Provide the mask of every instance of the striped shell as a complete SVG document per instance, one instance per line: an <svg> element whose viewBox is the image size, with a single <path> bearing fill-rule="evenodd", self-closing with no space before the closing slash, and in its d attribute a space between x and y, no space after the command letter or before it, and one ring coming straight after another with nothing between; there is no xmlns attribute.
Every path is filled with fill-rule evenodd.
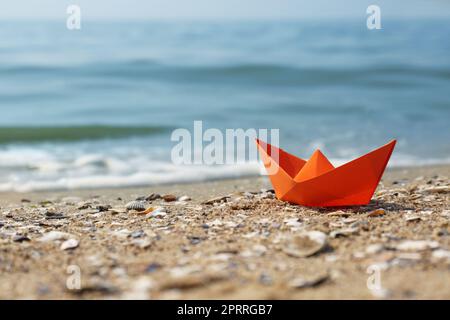
<svg viewBox="0 0 450 320"><path fill-rule="evenodd" d="M144 202L142 201L132 201L126 204L126 208L127 210L144 211L146 210L146 206Z"/></svg>

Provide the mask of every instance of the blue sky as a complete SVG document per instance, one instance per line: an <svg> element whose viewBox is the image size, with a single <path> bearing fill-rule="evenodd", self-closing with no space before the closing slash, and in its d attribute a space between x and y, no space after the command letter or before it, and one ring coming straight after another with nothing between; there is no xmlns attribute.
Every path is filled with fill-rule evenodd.
<svg viewBox="0 0 450 320"><path fill-rule="evenodd" d="M65 10L68 5L77 4L81 7L83 17L90 19L268 19L275 19L345 17L364 17L367 6L371 4L376 4L380 6L382 11L382 16L399 17L419 17L450 16L450 2L445 0L327 0L190 0L39 0L11 0L0 4L0 19L65 19L66 15Z"/></svg>

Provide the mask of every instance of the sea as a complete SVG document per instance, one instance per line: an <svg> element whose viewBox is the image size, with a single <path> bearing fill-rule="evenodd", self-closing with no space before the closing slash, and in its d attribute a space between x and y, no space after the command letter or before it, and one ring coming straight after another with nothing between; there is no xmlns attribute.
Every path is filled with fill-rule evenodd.
<svg viewBox="0 0 450 320"><path fill-rule="evenodd" d="M398 141L389 167L450 163L450 21L442 19L383 19L381 30L368 30L365 19L258 21L83 21L80 30L67 30L65 21L0 21L0 191L29 191L144 186L260 175L260 164L254 161L245 161L227 165L175 164L171 155L176 143L171 138L173 131L182 128L193 130L194 121L202 121L203 129L279 129L279 147L306 159L318 147L336 166L353 159L394 139Z"/></svg>

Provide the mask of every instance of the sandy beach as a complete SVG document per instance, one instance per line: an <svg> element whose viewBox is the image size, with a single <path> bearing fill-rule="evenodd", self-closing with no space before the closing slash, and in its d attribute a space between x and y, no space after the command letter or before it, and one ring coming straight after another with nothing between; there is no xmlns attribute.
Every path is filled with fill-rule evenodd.
<svg viewBox="0 0 450 320"><path fill-rule="evenodd" d="M388 169L369 206L347 208L306 208L276 200L267 177L142 188L0 194L0 299L85 299L89 298L150 299L450 299L450 182L450 166ZM126 209L126 204L137 199L151 212L146 214Z"/></svg>

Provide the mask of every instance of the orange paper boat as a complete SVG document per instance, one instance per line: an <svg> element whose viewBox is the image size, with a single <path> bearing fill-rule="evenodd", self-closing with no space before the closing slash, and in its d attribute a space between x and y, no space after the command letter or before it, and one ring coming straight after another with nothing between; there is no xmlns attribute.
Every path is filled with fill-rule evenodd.
<svg viewBox="0 0 450 320"><path fill-rule="evenodd" d="M257 143L260 154L270 178L276 195L278 199L306 206L320 207L365 205L369 203L387 165L395 145L396 139L383 146L343 165L335 168L323 154L317 149L308 161L299 158L269 144L257 139Z"/></svg>

